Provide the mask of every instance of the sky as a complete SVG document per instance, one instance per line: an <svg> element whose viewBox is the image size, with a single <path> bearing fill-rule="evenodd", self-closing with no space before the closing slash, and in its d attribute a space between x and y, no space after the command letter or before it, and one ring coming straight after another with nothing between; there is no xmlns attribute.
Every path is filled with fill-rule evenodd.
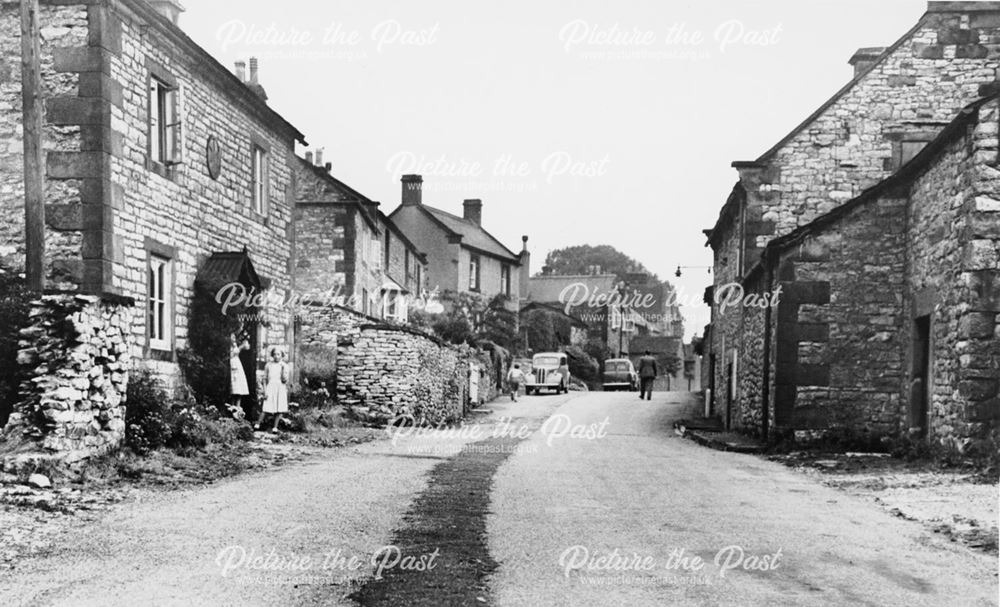
<svg viewBox="0 0 1000 607"><path fill-rule="evenodd" d="M732 161L756 159L851 79L850 56L860 47L889 45L913 26L926 9L926 2L915 0L734 1L592 0L570 3L511 0L503 2L376 0L244 0L238 3L213 0L181 0L186 9L179 26L227 67L255 55L270 105L305 135L311 151L321 147L334 175L391 211L400 203L400 174L423 174L425 203L461 215L464 198L483 200L483 226L515 252L521 249L521 235L529 235L533 274L539 271L549 250L579 244L611 244L677 286L688 337L701 333L710 316L700 297L710 280L711 254L701 230L711 228L737 177ZM677 279L676 266L688 266Z"/></svg>

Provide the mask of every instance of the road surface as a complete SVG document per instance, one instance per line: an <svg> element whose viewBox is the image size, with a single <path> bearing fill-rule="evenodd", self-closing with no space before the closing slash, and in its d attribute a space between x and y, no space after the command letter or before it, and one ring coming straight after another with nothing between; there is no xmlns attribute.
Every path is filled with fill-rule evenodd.
<svg viewBox="0 0 1000 607"><path fill-rule="evenodd" d="M139 493L141 499L117 507L100 520L68 528L54 553L20 563L15 572L0 574L0 605L497 605L785 605L972 606L997 604L997 560L937 537L916 523L894 518L873 503L842 494L796 472L754 456L716 452L675 436L671 424L698 406L688 394L660 392L642 402L634 392L534 396L490 405L494 412L465 427L444 432L401 435L357 447L320 452L309 462L238 477L193 490Z"/></svg>

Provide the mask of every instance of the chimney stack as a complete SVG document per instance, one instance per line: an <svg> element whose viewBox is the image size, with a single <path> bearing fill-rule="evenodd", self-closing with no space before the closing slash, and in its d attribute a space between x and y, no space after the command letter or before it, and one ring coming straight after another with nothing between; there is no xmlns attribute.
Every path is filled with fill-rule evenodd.
<svg viewBox="0 0 1000 607"><path fill-rule="evenodd" d="M246 83L246 61L240 60L235 62L235 74L241 82Z"/></svg>
<svg viewBox="0 0 1000 607"><path fill-rule="evenodd" d="M311 165L315 164L314 163L313 158L313 152L309 151L305 151L305 160Z"/></svg>
<svg viewBox="0 0 1000 607"><path fill-rule="evenodd" d="M252 56L249 61L250 73L249 79L246 84L251 90L263 100L266 101L268 98L264 88L259 82L258 58Z"/></svg>
<svg viewBox="0 0 1000 607"><path fill-rule="evenodd" d="M170 21L175 25L178 25L180 13L185 11L185 9L178 0L149 0L149 2L156 11L158 13Z"/></svg>
<svg viewBox="0 0 1000 607"><path fill-rule="evenodd" d="M315 166L323 166L323 148L317 148L315 151Z"/></svg>
<svg viewBox="0 0 1000 607"><path fill-rule="evenodd" d="M463 217L481 227L482 217L482 201L479 199L466 199L463 203L464 212Z"/></svg>
<svg viewBox="0 0 1000 607"><path fill-rule="evenodd" d="M854 78L858 77L861 73L870 67L881 55L887 49L884 47L865 47L857 50L849 60L849 64L854 67Z"/></svg>
<svg viewBox="0 0 1000 607"><path fill-rule="evenodd" d="M402 190L402 205L418 205L422 204L422 175L409 174L401 176Z"/></svg>
<svg viewBox="0 0 1000 607"><path fill-rule="evenodd" d="M250 84L258 84L258 75L259 65L257 57L251 57L249 61L250 73L250 78L249 80Z"/></svg>
<svg viewBox="0 0 1000 607"><path fill-rule="evenodd" d="M327 173L331 172L332 168L332 163L330 162L326 162L323 166L325 170Z"/></svg>

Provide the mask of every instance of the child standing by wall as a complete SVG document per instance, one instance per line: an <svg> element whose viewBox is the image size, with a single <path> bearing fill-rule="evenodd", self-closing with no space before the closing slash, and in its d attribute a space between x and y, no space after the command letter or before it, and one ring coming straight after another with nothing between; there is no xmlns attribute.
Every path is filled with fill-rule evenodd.
<svg viewBox="0 0 1000 607"><path fill-rule="evenodd" d="M277 348L272 348L270 352L271 360L266 364L265 397L260 417L257 422L257 429L261 429L265 415L269 413L274 415L274 420L271 432L276 434L283 413L288 411L288 393L287 386L289 379L289 372L287 363L283 360L284 354Z"/></svg>

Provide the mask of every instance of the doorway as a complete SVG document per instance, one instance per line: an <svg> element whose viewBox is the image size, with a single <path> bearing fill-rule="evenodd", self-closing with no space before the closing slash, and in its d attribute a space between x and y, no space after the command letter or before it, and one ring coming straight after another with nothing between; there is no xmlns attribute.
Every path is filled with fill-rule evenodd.
<svg viewBox="0 0 1000 607"><path fill-rule="evenodd" d="M930 386L930 341L931 315L914 318L912 353L912 363L909 406L909 424L911 433L921 437L926 436L928 415Z"/></svg>

